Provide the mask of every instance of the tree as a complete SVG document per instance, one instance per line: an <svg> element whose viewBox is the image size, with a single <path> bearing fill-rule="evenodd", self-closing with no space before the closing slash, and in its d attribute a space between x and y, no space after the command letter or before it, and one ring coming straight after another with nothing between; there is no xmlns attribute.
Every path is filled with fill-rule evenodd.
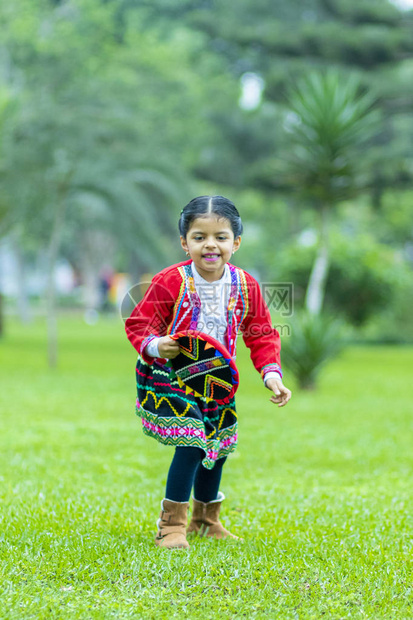
<svg viewBox="0 0 413 620"><path fill-rule="evenodd" d="M0 187L3 191L0 192L0 235L4 235L11 227L13 219L13 212L12 203L8 190L5 185L4 181L7 174L7 150L8 126L10 119L10 114L14 101L11 92L6 87L1 87L0 90ZM4 330L3 305L3 296L0 282L0 337L2 337Z"/></svg>
<svg viewBox="0 0 413 620"><path fill-rule="evenodd" d="M287 117L287 128L292 144L292 149L288 164L292 174L291 183L296 186L307 202L317 210L319 219L318 240L318 249L309 280L306 297L306 308L313 315L321 312L329 264L329 220L336 205L363 189L363 178L360 161L361 149L377 130L378 115L372 108L373 100L369 93L359 94L360 85L357 79L343 79L339 72L330 71L325 73L312 73L307 77L300 80L289 96L290 113Z"/></svg>
<svg viewBox="0 0 413 620"><path fill-rule="evenodd" d="M379 207L382 194L389 188L406 189L413 181L411 161L412 124L409 119L413 98L412 58L413 54L413 11L403 12L388 0L278 0L238 0L236 12L226 0L146 0L139 4L148 25L157 24L165 40L183 26L202 37L204 54L220 58L220 71L238 80L246 72L258 73L265 81L262 106L252 112L243 112L229 106L214 112L214 121L220 128L224 141L209 146L210 156L196 161L195 173L201 178L222 183L224 178L232 185L258 189L278 197L291 191L275 174L276 160L283 156L287 146L282 139L278 119L290 82L312 70L333 66L341 69L343 75L357 73L364 88L374 90L377 95L377 106L383 111L382 128L366 158L370 180L366 185L372 199ZM124 0L117 5L124 22L134 0Z"/></svg>
<svg viewBox="0 0 413 620"><path fill-rule="evenodd" d="M167 59L167 49L160 50L148 35L140 43L145 54L141 59L137 45L119 45L114 41L112 11L95 0L81 0L51 9L45 1L34 7L22 0L7 11L0 10L0 17L6 23L0 39L9 56L9 81L19 80L19 108L10 127L10 138L1 186L9 192L24 233L48 249L48 291L47 295L49 347L49 364L55 366L57 359L57 337L54 282L54 267L61 251L63 231L71 226L74 231L77 223L92 229L101 228L121 237L123 243L137 250L137 238L149 259L156 254L159 261L166 252L165 233L170 233L171 225L169 214L160 216L159 207L167 203L170 210L184 194L179 184L184 177L176 157L169 170L157 153L164 135L159 129L159 114L154 103L162 88L166 89L165 67L157 61ZM189 85L189 75L182 79L174 78L175 90L170 92L171 105L178 105L176 90ZM165 131L172 146L176 128L171 124ZM148 243L147 229L153 230L153 243ZM93 213L92 203L99 206L99 214ZM148 88L142 88L147 77ZM144 94L139 98L139 86Z"/></svg>

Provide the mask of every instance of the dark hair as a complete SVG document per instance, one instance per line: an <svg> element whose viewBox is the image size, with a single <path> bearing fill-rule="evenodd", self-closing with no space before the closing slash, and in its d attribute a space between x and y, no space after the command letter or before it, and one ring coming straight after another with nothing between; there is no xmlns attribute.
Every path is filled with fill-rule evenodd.
<svg viewBox="0 0 413 620"><path fill-rule="evenodd" d="M243 227L240 215L234 204L228 199L222 196L201 196L193 199L183 208L179 221L179 231L181 236L185 238L192 223L196 218L212 214L220 218L224 218L229 221L235 238L239 237L243 232Z"/></svg>

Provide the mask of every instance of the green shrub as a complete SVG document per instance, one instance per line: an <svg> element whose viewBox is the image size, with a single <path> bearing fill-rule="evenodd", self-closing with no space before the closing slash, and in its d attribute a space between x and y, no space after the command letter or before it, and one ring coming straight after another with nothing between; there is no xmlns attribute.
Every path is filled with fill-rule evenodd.
<svg viewBox="0 0 413 620"><path fill-rule="evenodd" d="M290 322L291 336L283 340L283 364L293 373L301 389L314 389L316 385L316 380L321 368L341 351L344 345L344 324L340 320L324 314L317 316L312 315L306 312L296 314Z"/></svg>
<svg viewBox="0 0 413 620"><path fill-rule="evenodd" d="M365 341L373 343L400 344L409 344L413 343L413 275L409 284L398 289L392 297L390 304L384 311L372 317L358 334Z"/></svg>
<svg viewBox="0 0 413 620"><path fill-rule="evenodd" d="M388 247L378 243L372 238L366 235L350 239L336 235L331 240L331 261L326 286L324 306L327 311L341 316L353 326L362 326L374 315L390 306L399 289L403 287L407 276L407 268L396 252ZM293 281L294 285L295 303L302 307L315 254L315 247L305 247L295 244L283 254L281 268L283 280Z"/></svg>

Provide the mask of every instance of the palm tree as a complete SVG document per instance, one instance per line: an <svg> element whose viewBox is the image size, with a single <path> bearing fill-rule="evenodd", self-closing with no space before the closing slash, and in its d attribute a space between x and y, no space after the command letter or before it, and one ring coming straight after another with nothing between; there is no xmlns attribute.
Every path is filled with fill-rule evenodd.
<svg viewBox="0 0 413 620"><path fill-rule="evenodd" d="M288 161L289 173L295 186L301 193L305 201L316 209L318 216L318 239L317 250L307 288L305 305L310 314L317 315L321 312L329 266L329 231L331 215L336 205L352 196L368 183L362 172L362 148L377 129L378 113L373 109L374 98L368 93L362 93L359 80L354 76L344 78L340 72L331 70L324 73L314 72L299 81L289 94L289 109L285 125L291 140L291 151Z"/></svg>
<svg viewBox="0 0 413 620"><path fill-rule="evenodd" d="M120 166L118 162L107 162L83 168L77 172L68 195L67 225L77 241L72 257L75 263L83 264L90 276L89 281L91 285L88 298L92 301L96 296L97 275L99 270L95 264L103 259L100 249L102 237L110 240L128 254L139 266L142 271L160 268L173 256L174 249L172 241L176 235L176 214L186 199L189 182L185 175L177 167L156 162L145 161L134 158L127 167Z"/></svg>
<svg viewBox="0 0 413 620"><path fill-rule="evenodd" d="M49 270L47 300L48 348L49 367L57 367L57 332L55 290L53 274L61 243L63 227L74 222L70 216L70 211L77 206L77 222L80 236L86 231L104 231L115 237L120 238L126 247L136 246L138 241L140 248L148 254L149 258L162 256L166 249L165 240L160 233L161 229L154 194L162 195L171 205L182 204L182 190L176 178L171 178L163 170L148 166L138 166L128 170L119 169L112 163L112 169L107 165L93 166L84 165L80 172L74 168L68 168L57 185L56 199L49 243ZM91 203L95 207L91 211Z"/></svg>
<svg viewBox="0 0 413 620"><path fill-rule="evenodd" d="M162 234L168 228L170 211L159 213L159 205L177 206L183 203L188 184L178 166L167 165L137 156L136 140L132 130L125 138L115 120L108 118L106 124L91 121L89 110L67 110L49 101L41 106L32 105L23 122L10 124L16 128L0 173L4 170L4 175L0 177L3 188L11 190L9 204L13 204L14 217L23 223L25 234L29 230L31 239L47 248L48 262L46 305L49 366L57 366L57 327L54 272L64 234L73 231L77 241L87 230L108 231L111 236L122 240L123 246L136 252L138 248L149 260L155 256L165 258L168 249ZM101 142L103 130L109 143L116 145L116 149L103 148ZM0 194L0 216L5 193Z"/></svg>

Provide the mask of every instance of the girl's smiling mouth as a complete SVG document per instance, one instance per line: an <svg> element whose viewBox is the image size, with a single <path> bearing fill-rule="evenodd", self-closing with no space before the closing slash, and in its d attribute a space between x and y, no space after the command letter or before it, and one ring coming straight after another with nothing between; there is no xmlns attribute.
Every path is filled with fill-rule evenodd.
<svg viewBox="0 0 413 620"><path fill-rule="evenodd" d="M220 255L216 253L208 253L201 256L207 261L214 261L218 259Z"/></svg>

